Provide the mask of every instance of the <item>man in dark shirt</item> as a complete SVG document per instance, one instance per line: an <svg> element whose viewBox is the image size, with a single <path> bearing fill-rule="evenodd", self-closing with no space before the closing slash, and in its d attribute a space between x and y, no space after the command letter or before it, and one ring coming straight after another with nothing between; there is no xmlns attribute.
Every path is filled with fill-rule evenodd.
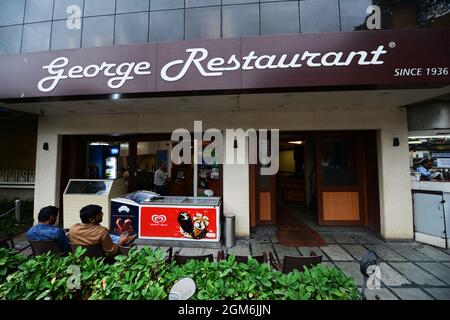
<svg viewBox="0 0 450 320"><path fill-rule="evenodd" d="M38 215L38 219L39 223L28 230L26 234L29 240L36 241L55 240L60 248L61 252L66 253L70 251L70 247L69 240L66 235L63 229L59 227L54 226L58 216L59 209L53 206L48 206L41 209Z"/></svg>

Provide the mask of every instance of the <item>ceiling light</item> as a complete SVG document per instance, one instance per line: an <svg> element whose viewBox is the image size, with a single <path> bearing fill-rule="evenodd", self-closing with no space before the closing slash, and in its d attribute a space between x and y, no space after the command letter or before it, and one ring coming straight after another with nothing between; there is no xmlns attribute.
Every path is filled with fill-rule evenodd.
<svg viewBox="0 0 450 320"><path fill-rule="evenodd" d="M298 141L289 141L288 143L292 144L296 144L300 145L304 143L304 141L300 141L302 140Z"/></svg>
<svg viewBox="0 0 450 320"><path fill-rule="evenodd" d="M91 146L104 146L109 145L108 143L100 142L95 142L88 144Z"/></svg>

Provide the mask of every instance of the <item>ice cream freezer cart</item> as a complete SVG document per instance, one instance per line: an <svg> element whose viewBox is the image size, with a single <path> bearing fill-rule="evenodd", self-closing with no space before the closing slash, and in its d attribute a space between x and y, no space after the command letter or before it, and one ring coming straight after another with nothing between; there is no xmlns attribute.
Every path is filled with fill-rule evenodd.
<svg viewBox="0 0 450 320"><path fill-rule="evenodd" d="M139 191L117 198L111 200L111 230L118 234L122 232L137 233L139 239L164 240L173 240L207 242L220 242L221 238L221 197L200 197L166 196L162 197L147 191Z"/></svg>

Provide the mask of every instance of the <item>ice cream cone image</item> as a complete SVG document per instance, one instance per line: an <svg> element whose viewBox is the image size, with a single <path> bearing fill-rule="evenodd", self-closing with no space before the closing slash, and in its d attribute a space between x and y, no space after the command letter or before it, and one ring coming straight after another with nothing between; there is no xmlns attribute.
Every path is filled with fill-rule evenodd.
<svg viewBox="0 0 450 320"><path fill-rule="evenodd" d="M206 216L200 213L196 213L194 217L193 218L194 225L193 236L194 239L204 238L207 232L206 228L209 224L209 218Z"/></svg>
<svg viewBox="0 0 450 320"><path fill-rule="evenodd" d="M202 229L195 228L193 232L194 238L198 238L199 236L203 231Z"/></svg>

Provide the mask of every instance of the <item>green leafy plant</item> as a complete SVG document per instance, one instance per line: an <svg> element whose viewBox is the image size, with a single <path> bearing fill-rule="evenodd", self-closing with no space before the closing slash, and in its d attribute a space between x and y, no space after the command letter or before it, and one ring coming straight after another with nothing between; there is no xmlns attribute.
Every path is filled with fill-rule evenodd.
<svg viewBox="0 0 450 320"><path fill-rule="evenodd" d="M75 254L71 254L65 257L56 256L50 253L31 258L20 265L17 271L7 276L5 282L0 285L0 298L11 299L53 299L57 300L66 299L87 299L91 294L92 286L98 278L102 276L109 266L99 259L89 258L81 259L81 255L84 253L85 249L78 248ZM77 266L81 269L80 277L81 289L70 289L68 285L69 279L73 275L69 270L69 266Z"/></svg>
<svg viewBox="0 0 450 320"><path fill-rule="evenodd" d="M4 282L8 274L14 273L18 270L20 265L28 259L24 256L18 253L8 249L2 248L0 248L0 284Z"/></svg>
<svg viewBox="0 0 450 320"><path fill-rule="evenodd" d="M149 299L158 300L167 298L167 290L162 285L159 280L167 267L165 260L165 253L160 250L153 250L145 246L142 250L130 250L128 256L120 256L116 257L116 263L110 266L104 278L97 280L94 284L94 288L90 299L136 300L141 299Z"/></svg>
<svg viewBox="0 0 450 320"><path fill-rule="evenodd" d="M16 262L14 256L1 252L10 262L5 270L6 279L0 286L0 299L94 299L125 300L154 299L167 299L168 292L176 281L184 277L190 277L194 279L197 289L192 299L197 300L223 299L234 300L298 299L302 300L359 299L357 288L353 278L348 278L337 268L320 265L302 272L296 271L286 274L274 270L267 264L261 264L250 258L247 263L237 263L234 256L218 262L192 260L183 265L177 265L173 262L169 263L165 261L165 252L144 247L140 250L132 249L127 256L117 256L115 264L107 264L101 259L87 258L81 259L84 250L79 248L75 253L63 258L48 254ZM80 267L80 289L70 289L67 284L72 276L68 269L72 265Z"/></svg>

